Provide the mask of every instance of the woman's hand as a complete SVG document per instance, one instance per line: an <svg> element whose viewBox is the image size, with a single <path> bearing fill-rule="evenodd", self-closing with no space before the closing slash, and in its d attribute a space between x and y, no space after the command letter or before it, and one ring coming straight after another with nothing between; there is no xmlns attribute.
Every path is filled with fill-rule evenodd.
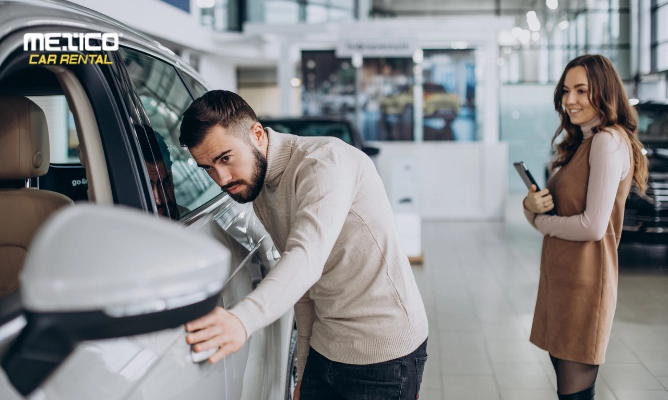
<svg viewBox="0 0 668 400"><path fill-rule="evenodd" d="M299 380L296 384L296 386L294 390L293 399L294 400L299 400L300 396L300 392L301 380Z"/></svg>
<svg viewBox="0 0 668 400"><path fill-rule="evenodd" d="M532 185L531 189L528 194L523 203L525 208L535 214L542 214L547 212L553 209L554 205L552 197L549 193L549 189L544 189L538 192L536 190L536 186Z"/></svg>

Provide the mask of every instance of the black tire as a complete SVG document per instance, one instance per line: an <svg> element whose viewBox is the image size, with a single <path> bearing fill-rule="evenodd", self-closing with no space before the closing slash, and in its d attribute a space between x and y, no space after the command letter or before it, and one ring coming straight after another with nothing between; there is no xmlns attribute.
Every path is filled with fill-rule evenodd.
<svg viewBox="0 0 668 400"><path fill-rule="evenodd" d="M293 329L291 335L289 347L289 355L287 369L285 389L285 400L293 400L293 395L297 382L297 356L296 352L297 338L297 331L296 326L293 322Z"/></svg>

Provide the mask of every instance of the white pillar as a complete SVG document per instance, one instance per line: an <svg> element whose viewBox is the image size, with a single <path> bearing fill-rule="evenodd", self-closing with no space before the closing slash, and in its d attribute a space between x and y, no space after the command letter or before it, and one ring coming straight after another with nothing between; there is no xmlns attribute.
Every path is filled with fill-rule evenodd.
<svg viewBox="0 0 668 400"><path fill-rule="evenodd" d="M280 44L281 50L278 64L277 75L280 104L280 116L286 117L292 115L292 109L294 89L291 84L291 79L295 77L295 66L291 58L292 43L284 38L282 38Z"/></svg>
<svg viewBox="0 0 668 400"><path fill-rule="evenodd" d="M418 64L413 68L414 72L413 99L413 119L414 141L417 142L423 142L424 135L423 98L423 78L422 67Z"/></svg>
<svg viewBox="0 0 668 400"><path fill-rule="evenodd" d="M484 114L483 141L486 143L497 143L499 140L499 85L496 61L498 57L498 47L495 35L486 43L485 48L486 57L482 60L484 64L475 66L484 70L484 98L477 97L477 102L484 101Z"/></svg>
<svg viewBox="0 0 668 400"><path fill-rule="evenodd" d="M632 79L638 73L639 49L639 0L630 0L630 35L629 39L630 45L630 75Z"/></svg>
<svg viewBox="0 0 668 400"><path fill-rule="evenodd" d="M370 0L357 0L357 10L358 20L360 21L364 21L368 20L368 16L370 8Z"/></svg>
<svg viewBox="0 0 668 400"><path fill-rule="evenodd" d="M651 0L640 0L638 6L639 21L638 42L639 42L638 49L638 71L642 74L647 74L651 72Z"/></svg>

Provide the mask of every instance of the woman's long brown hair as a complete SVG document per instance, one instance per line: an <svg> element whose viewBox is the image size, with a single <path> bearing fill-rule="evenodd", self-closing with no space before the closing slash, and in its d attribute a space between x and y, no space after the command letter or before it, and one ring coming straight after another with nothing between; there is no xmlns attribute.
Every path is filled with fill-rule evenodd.
<svg viewBox="0 0 668 400"><path fill-rule="evenodd" d="M555 108L560 117L561 123L552 140L552 146L562 131L566 132L565 138L557 147L557 154L552 166L553 169L566 165L573 157L583 139L583 134L579 126L572 124L568 115L562 103L565 79L569 70L580 65L586 70L589 89L589 101L598 113L602 123L594 128L594 132L598 132L608 127L615 127L620 133L624 132L628 136L633 154L634 166L633 179L641 193L645 191L648 174L648 161L642 152L643 146L638 137L637 129L638 125L636 112L630 105L620 77L609 59L600 55L584 55L576 58L568 63L554 92L554 102Z"/></svg>

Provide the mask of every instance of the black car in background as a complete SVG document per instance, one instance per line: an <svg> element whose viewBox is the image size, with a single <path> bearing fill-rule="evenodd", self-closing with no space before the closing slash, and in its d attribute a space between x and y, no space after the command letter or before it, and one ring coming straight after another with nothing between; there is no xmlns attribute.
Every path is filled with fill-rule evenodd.
<svg viewBox="0 0 668 400"><path fill-rule="evenodd" d="M365 146L361 135L348 120L329 117L301 117L299 118L260 118L259 120L264 127L268 127L278 132L291 134L299 136L329 136L336 137L366 153L366 154L373 157L379 153L379 149L375 147L369 147Z"/></svg>
<svg viewBox="0 0 668 400"><path fill-rule="evenodd" d="M622 239L626 241L637 241L657 243L668 243L668 103L646 102L635 105L638 114L639 126L639 138L642 142L649 162L649 176L647 189L645 194L639 195L637 188L633 186L626 204Z"/></svg>

